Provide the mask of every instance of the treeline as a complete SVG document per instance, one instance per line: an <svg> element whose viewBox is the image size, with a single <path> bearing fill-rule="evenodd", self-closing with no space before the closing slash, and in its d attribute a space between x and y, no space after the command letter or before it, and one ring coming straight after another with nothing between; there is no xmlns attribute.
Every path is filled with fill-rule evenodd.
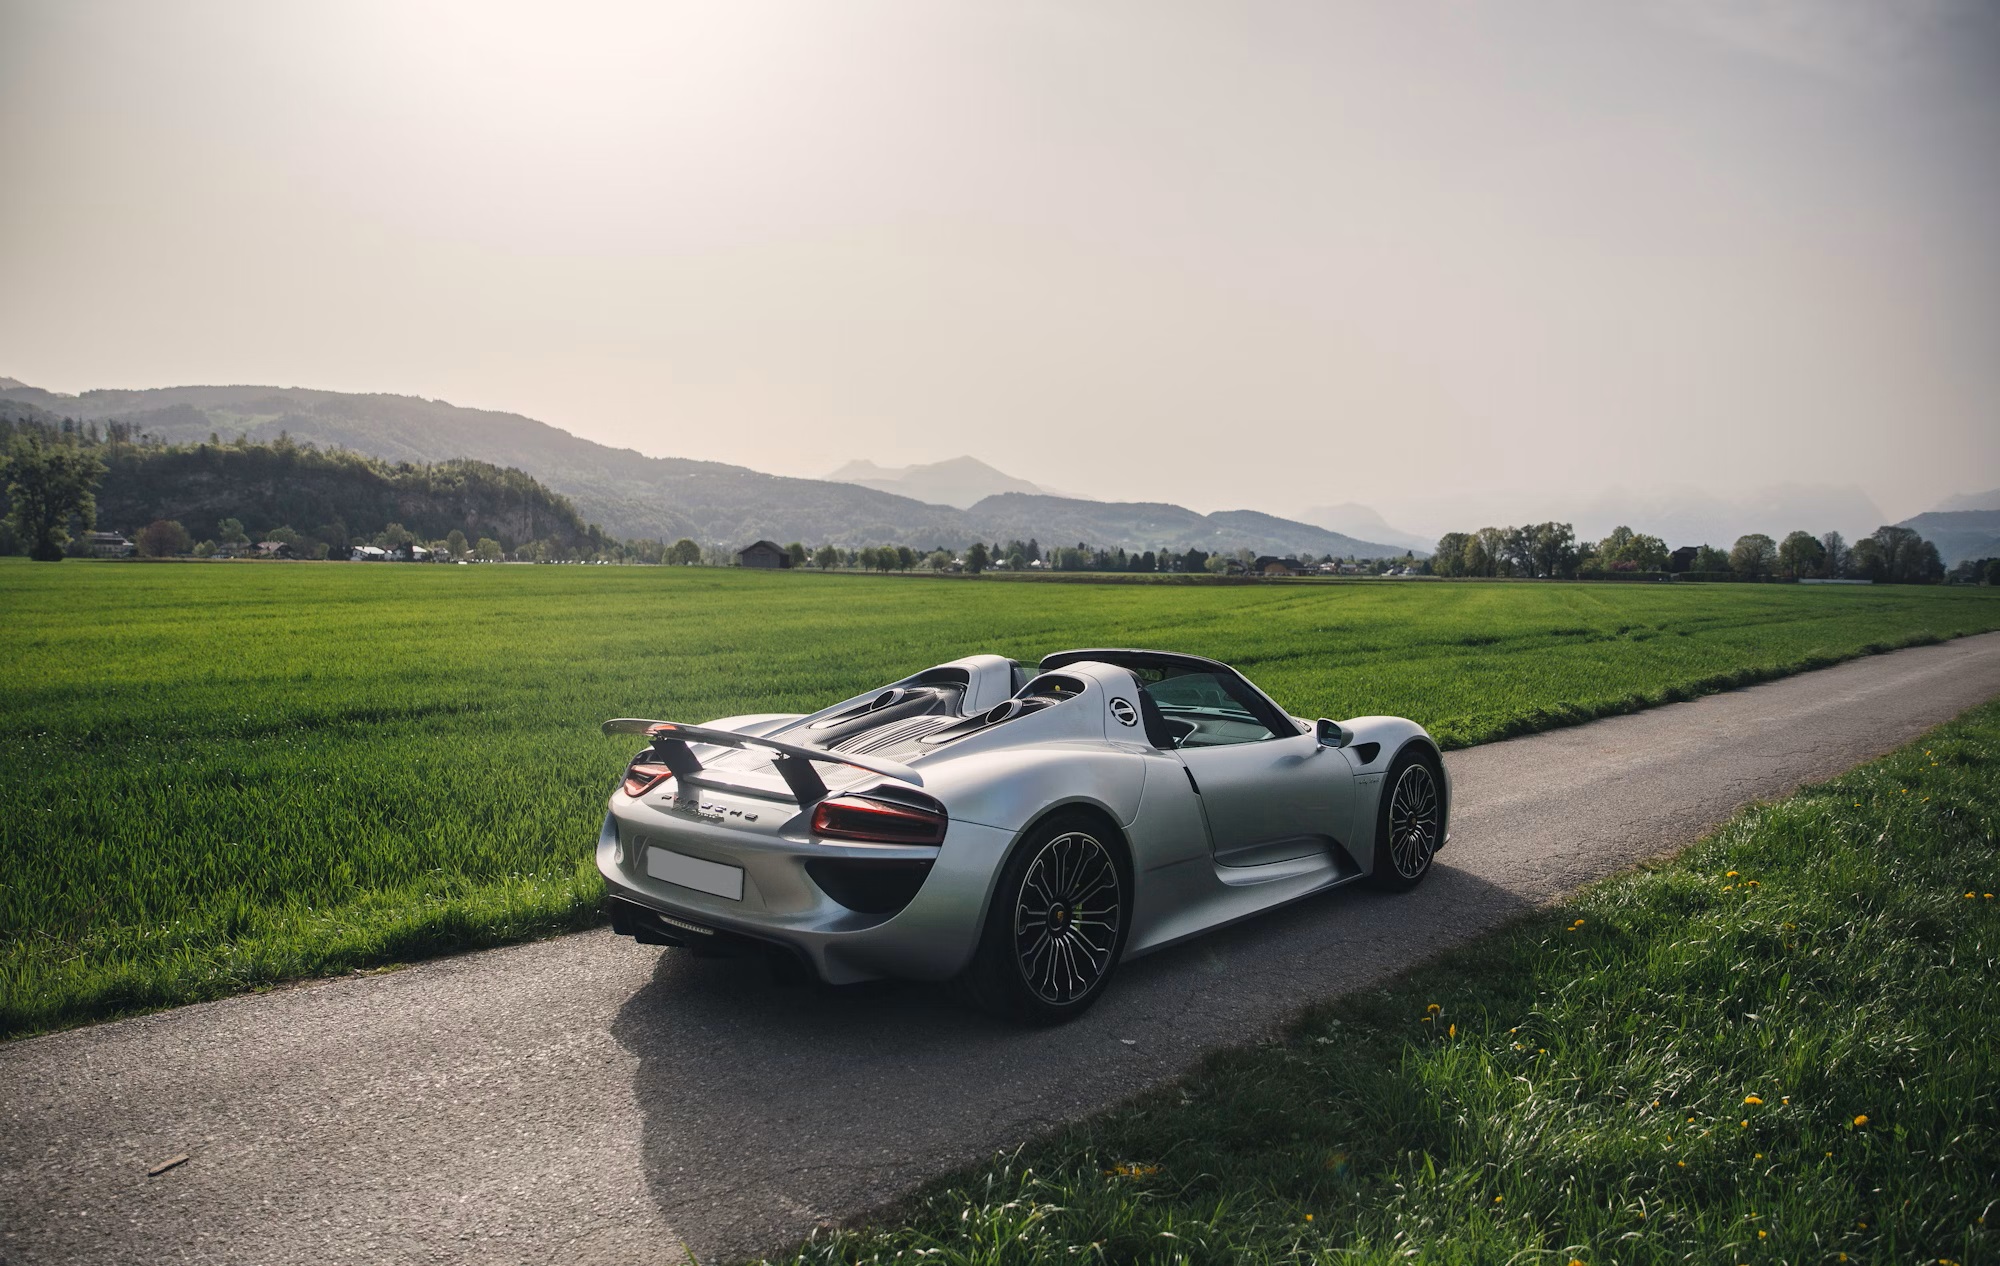
<svg viewBox="0 0 2000 1266"><path fill-rule="evenodd" d="M1080 544L1043 549L1036 538L988 543L976 542L961 553L941 548L926 550L897 544L850 549L826 544L815 549L797 541L785 547L794 567L828 570L967 572L1044 570L1057 572L1215 574L1248 572L1259 557L1249 549L1213 553L1195 549L1180 551L1131 551ZM689 539L672 547L685 553L668 561L708 561L708 554ZM1315 559L1289 556L1282 561L1300 566L1337 561L1329 554ZM1367 560L1375 570L1387 570L1399 560ZM1405 555L1401 561L1415 564L1414 555Z"/></svg>
<svg viewBox="0 0 2000 1266"><path fill-rule="evenodd" d="M1762 533L1743 535L1726 552L1707 544L1670 549L1662 539L1620 525L1601 541L1578 541L1570 524L1550 522L1447 534L1440 538L1429 565L1433 574L1449 577L1510 577L1566 579L1683 577L1693 579L1755 581L1815 579L1852 579L1888 583L1937 583L1947 578L1937 547L1911 528L1888 525L1849 545L1838 531L1817 536L1799 529L1778 541Z"/></svg>

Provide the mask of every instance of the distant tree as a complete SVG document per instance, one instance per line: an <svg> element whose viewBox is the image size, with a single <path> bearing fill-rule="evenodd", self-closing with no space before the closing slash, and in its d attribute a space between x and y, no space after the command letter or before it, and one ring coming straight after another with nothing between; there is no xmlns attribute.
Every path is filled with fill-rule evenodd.
<svg viewBox="0 0 2000 1266"><path fill-rule="evenodd" d="M1941 558L1935 546L1913 529L1897 526L1882 526L1870 537L1855 543L1853 554L1857 570L1879 583L1935 583L1943 578L1944 570Z"/></svg>
<svg viewBox="0 0 2000 1266"><path fill-rule="evenodd" d="M840 561L840 551L830 544L821 546L814 556L814 565L823 571L829 570L839 565Z"/></svg>
<svg viewBox="0 0 2000 1266"><path fill-rule="evenodd" d="M212 540L204 540L194 545L192 552L193 556L199 559L209 559L214 557L217 552L216 543Z"/></svg>
<svg viewBox="0 0 2000 1266"><path fill-rule="evenodd" d="M1535 525L1530 532L1529 555L1536 575L1549 578L1573 578L1576 573L1579 557L1573 525L1551 521Z"/></svg>
<svg viewBox="0 0 2000 1266"><path fill-rule="evenodd" d="M1512 528L1487 527L1479 530L1478 535L1482 554L1486 561L1484 575L1496 577L1511 575L1509 559L1513 533Z"/></svg>
<svg viewBox="0 0 2000 1266"><path fill-rule="evenodd" d="M478 539L474 548L475 556L482 561L493 562L500 561L504 555L503 548L500 543L492 538L483 536Z"/></svg>
<svg viewBox="0 0 2000 1266"><path fill-rule="evenodd" d="M416 540L415 536L399 522L391 522L377 535L373 543L381 548L392 551L408 546ZM225 523L234 521L225 519Z"/></svg>
<svg viewBox="0 0 2000 1266"><path fill-rule="evenodd" d="M1795 579L1819 574L1825 559L1825 550L1819 540L1806 531L1792 531L1777 547L1777 559L1780 570L1786 575Z"/></svg>
<svg viewBox="0 0 2000 1266"><path fill-rule="evenodd" d="M1606 566L1625 557L1625 551L1637 534L1628 525L1616 526L1597 543L1596 552L1599 561Z"/></svg>
<svg viewBox="0 0 2000 1266"><path fill-rule="evenodd" d="M96 489L107 469L91 450L64 444L47 444L29 436L16 434L4 462L4 480L10 507L7 519L18 538L26 544L30 558L42 561L59 561L69 540L68 525L74 516L86 530L96 525Z"/></svg>
<svg viewBox="0 0 2000 1266"><path fill-rule="evenodd" d="M1874 529L1874 536L1854 541L1854 559L1869 579L1888 584L1933 584L1944 579L1944 558L1938 557L1938 549L1913 528L1882 527ZM1864 563L1864 546L1868 546Z"/></svg>
<svg viewBox="0 0 2000 1266"><path fill-rule="evenodd" d="M794 568L801 568L806 565L808 558L806 547L801 542L794 542L787 545L785 549L790 558Z"/></svg>
<svg viewBox="0 0 2000 1266"><path fill-rule="evenodd" d="M915 550L908 546L896 546L895 551L897 569L907 572L915 566L919 556Z"/></svg>
<svg viewBox="0 0 2000 1266"><path fill-rule="evenodd" d="M1439 576L1452 577L1466 575L1466 560L1467 550L1473 538L1469 534L1461 532L1449 532L1438 539L1433 554L1433 572Z"/></svg>
<svg viewBox="0 0 2000 1266"><path fill-rule="evenodd" d="M178 521L156 520L140 530L135 542L141 555L154 558L167 558L190 552L193 546L190 535Z"/></svg>
<svg viewBox="0 0 2000 1266"><path fill-rule="evenodd" d="M233 518L224 518L218 523L217 545L235 550L240 550L249 545L250 541L240 520Z"/></svg>
<svg viewBox="0 0 2000 1266"><path fill-rule="evenodd" d="M1158 571L1158 558L1154 551L1147 550L1140 557L1138 570L1148 573Z"/></svg>
<svg viewBox="0 0 2000 1266"><path fill-rule="evenodd" d="M1205 569L1214 574L1223 574L1227 572L1229 563L1234 560L1230 557L1219 552L1206 558Z"/></svg>
<svg viewBox="0 0 2000 1266"><path fill-rule="evenodd" d="M1698 547L1689 569L1699 572L1725 572L1730 570L1729 554L1704 544Z"/></svg>
<svg viewBox="0 0 2000 1266"><path fill-rule="evenodd" d="M925 567L934 572L941 573L949 569L954 560L950 551L941 548L932 551L925 556L924 563Z"/></svg>
<svg viewBox="0 0 2000 1266"><path fill-rule="evenodd" d="M693 539L683 537L674 542L668 549L665 557L669 564L685 566L695 565L702 561L702 549Z"/></svg>
<svg viewBox="0 0 2000 1266"><path fill-rule="evenodd" d="M1829 578L1839 578L1845 575L1849 564L1849 547L1839 531L1830 531L1819 539L1823 554L1820 573Z"/></svg>
<svg viewBox="0 0 2000 1266"><path fill-rule="evenodd" d="M1596 545L1595 563L1608 569L1651 571L1665 570L1672 553L1661 538L1635 531L1628 526L1619 525ZM1618 564L1630 564L1624 568L1618 568Z"/></svg>
<svg viewBox="0 0 2000 1266"><path fill-rule="evenodd" d="M468 550L467 538L462 530L454 528L445 536L444 545L451 558L457 559L465 557ZM659 542L641 542L642 550L645 545L657 546ZM657 561L657 554L653 559L648 561Z"/></svg>
<svg viewBox="0 0 2000 1266"><path fill-rule="evenodd" d="M1880 544L1873 535L1856 540L1850 549L1847 570L1848 576L1886 584L1889 575Z"/></svg>
<svg viewBox="0 0 2000 1266"><path fill-rule="evenodd" d="M1770 575L1776 563L1776 545L1767 534L1755 533L1739 537L1730 551L1729 560L1730 569L1743 579L1756 580Z"/></svg>
<svg viewBox="0 0 2000 1266"><path fill-rule="evenodd" d="M292 546L297 549L304 539L299 532L287 525L282 525L265 534L265 539Z"/></svg>
<svg viewBox="0 0 2000 1266"><path fill-rule="evenodd" d="M1190 548L1176 559L1176 570L1186 573L1197 573L1205 571L1209 556L1197 548Z"/></svg>
<svg viewBox="0 0 2000 1266"><path fill-rule="evenodd" d="M992 560L987 546L980 542L975 542L966 553L965 568L969 574L978 575L988 568Z"/></svg>

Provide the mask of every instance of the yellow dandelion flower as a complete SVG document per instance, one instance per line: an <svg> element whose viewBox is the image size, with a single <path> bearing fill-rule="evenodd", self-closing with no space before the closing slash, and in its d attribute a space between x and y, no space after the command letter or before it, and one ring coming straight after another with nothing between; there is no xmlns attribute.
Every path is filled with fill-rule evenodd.
<svg viewBox="0 0 2000 1266"><path fill-rule="evenodd" d="M1789 1105L1789 1097L1781 1097L1781 1104Z"/></svg>
<svg viewBox="0 0 2000 1266"><path fill-rule="evenodd" d="M1677 1161L1677 1167L1682 1168L1686 1167L1686 1161Z"/></svg>
<svg viewBox="0 0 2000 1266"><path fill-rule="evenodd" d="M1767 1238L1767 1231L1760 1229L1757 1233L1759 1239Z"/></svg>
<svg viewBox="0 0 2000 1266"><path fill-rule="evenodd" d="M1498 1204L1503 1202L1504 1196L1496 1195L1493 1199L1494 1203Z"/></svg>
<svg viewBox="0 0 2000 1266"><path fill-rule="evenodd" d="M1734 885L1726 885L1720 890L1723 892L1733 891Z"/></svg>
<svg viewBox="0 0 2000 1266"><path fill-rule="evenodd" d="M1869 1118L1866 1114L1861 1114L1853 1117L1853 1125L1856 1127L1862 1127L1868 1124Z"/></svg>
<svg viewBox="0 0 2000 1266"><path fill-rule="evenodd" d="M1729 870L1724 877L1728 878L1735 878L1739 877L1739 872L1734 870Z"/></svg>
<svg viewBox="0 0 2000 1266"><path fill-rule="evenodd" d="M1967 892L1963 895L1965 899L1976 899L1976 894L1973 892Z"/></svg>
<svg viewBox="0 0 2000 1266"><path fill-rule="evenodd" d="M1572 1258L1568 1264L1568 1266L1585 1266L1585 1263L1580 1259L1576 1258Z"/></svg>
<svg viewBox="0 0 2000 1266"><path fill-rule="evenodd" d="M1448 1026L1448 1037L1454 1037L1455 1039L1456 1028L1455 1024Z"/></svg>
<svg viewBox="0 0 2000 1266"><path fill-rule="evenodd" d="M1762 1153L1754 1153L1754 1159L1764 1159L1764 1154Z"/></svg>
<svg viewBox="0 0 2000 1266"><path fill-rule="evenodd" d="M1432 1003L1427 1006L1427 1011L1432 1014L1436 1014L1442 1010L1440 1004Z"/></svg>
<svg viewBox="0 0 2000 1266"><path fill-rule="evenodd" d="M1753 1094L1745 1097L1743 1102L1748 1105L1761 1105L1763 1102L1761 1098Z"/></svg>
<svg viewBox="0 0 2000 1266"><path fill-rule="evenodd" d="M1305 1221L1310 1222L1314 1220L1314 1215L1310 1213L1305 1215Z"/></svg>
<svg viewBox="0 0 2000 1266"><path fill-rule="evenodd" d="M1747 1128L1748 1124L1747 1118L1740 1121L1740 1128Z"/></svg>
<svg viewBox="0 0 2000 1266"><path fill-rule="evenodd" d="M1538 1048L1538 1054L1547 1054L1546 1048Z"/></svg>

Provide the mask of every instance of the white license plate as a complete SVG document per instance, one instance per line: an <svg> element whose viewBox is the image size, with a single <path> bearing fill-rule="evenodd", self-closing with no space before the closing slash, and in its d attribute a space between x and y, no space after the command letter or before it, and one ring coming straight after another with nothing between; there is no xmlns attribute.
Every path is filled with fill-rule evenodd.
<svg viewBox="0 0 2000 1266"><path fill-rule="evenodd" d="M740 901L743 895L744 871L738 867L717 863L656 847L647 849L647 872L651 877L709 894Z"/></svg>

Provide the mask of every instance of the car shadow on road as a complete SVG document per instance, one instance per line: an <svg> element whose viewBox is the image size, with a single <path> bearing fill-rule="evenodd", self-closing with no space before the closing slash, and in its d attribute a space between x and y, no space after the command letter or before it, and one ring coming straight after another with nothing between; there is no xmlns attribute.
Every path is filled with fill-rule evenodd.
<svg viewBox="0 0 2000 1266"><path fill-rule="evenodd" d="M621 1007L612 1030L636 1059L634 1096L644 1116L641 1165L663 1216L703 1262L779 1249L813 1229L876 1207L946 1169L1019 1144L1062 1121L1091 1113L1184 1069L1209 1048L1253 1039L1310 1003L1370 985L1532 908L1524 899L1443 863L1420 891L1393 897L1350 886L1123 965L1102 1002L1078 1021L1053 1029L1023 1028L974 1012L945 987L886 982L840 988L778 985L758 961L697 959L665 949L650 980Z"/></svg>

